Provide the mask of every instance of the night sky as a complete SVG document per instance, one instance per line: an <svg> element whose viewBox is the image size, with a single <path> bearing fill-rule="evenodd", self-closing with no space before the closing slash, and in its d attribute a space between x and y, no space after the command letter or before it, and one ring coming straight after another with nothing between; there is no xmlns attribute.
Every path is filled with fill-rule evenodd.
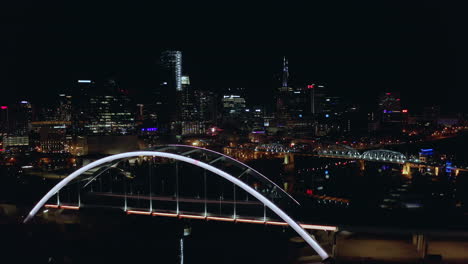
<svg viewBox="0 0 468 264"><path fill-rule="evenodd" d="M446 111L467 111L462 94L467 88L468 58L464 14L461 8L428 1L407 3L379 3L365 2L346 4L336 2L312 6L286 4L274 6L270 3L262 5L242 5L236 2L226 2L215 4L179 4L172 6L152 6L136 4L125 6L110 2L106 4L60 3L49 4L23 1L0 8L0 87L2 93L0 104L14 99L26 99L46 102L55 94L72 85L74 80L87 78L96 79L115 77L122 86L144 99L155 86L156 64L161 49L181 49L184 53L184 72L190 76L194 88L216 90L231 87L246 87L253 104L263 104L271 102L274 89L280 85L282 55L289 57L292 85L301 85L311 82L324 83L332 93L346 97L349 101L370 106L375 105L378 92L400 90L403 104L415 110L424 105L439 104Z"/></svg>

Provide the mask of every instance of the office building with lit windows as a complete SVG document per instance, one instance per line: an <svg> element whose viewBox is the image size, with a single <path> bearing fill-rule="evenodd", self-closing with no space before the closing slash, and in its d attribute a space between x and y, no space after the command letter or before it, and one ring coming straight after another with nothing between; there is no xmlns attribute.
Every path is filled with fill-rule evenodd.
<svg viewBox="0 0 468 264"><path fill-rule="evenodd" d="M161 53L157 75L159 83L154 92L154 100L152 108L155 114L158 125L159 126L168 128L171 122L179 119L181 112L178 107L181 103L183 95L183 85L188 85L182 83L184 79L184 83L190 82L186 78L182 78L182 51L166 50Z"/></svg>
<svg viewBox="0 0 468 264"><path fill-rule="evenodd" d="M291 96L294 88L289 87L288 83L289 79L289 68L288 61L285 56L283 59L283 66L282 75L283 73L282 82L282 86L277 89L275 98L276 102L276 115L278 119L278 122L282 125L291 118L290 111Z"/></svg>
<svg viewBox="0 0 468 264"><path fill-rule="evenodd" d="M194 92L190 84L190 80L189 76L182 76L182 91L176 91L178 99L178 104L177 102L178 110L177 108L178 116L178 121L192 121L198 119L198 112L195 106Z"/></svg>
<svg viewBox="0 0 468 264"><path fill-rule="evenodd" d="M70 97L71 103L71 131L74 136L81 135L85 135L87 132L84 126L89 123L90 119L93 114L91 111L90 100L91 96L96 93L98 88L95 82L91 80L84 79L80 79L75 83L71 89Z"/></svg>
<svg viewBox="0 0 468 264"><path fill-rule="evenodd" d="M245 92L244 88L228 88L224 94L222 99L223 111L223 118L232 119L241 117L245 115L246 103L244 92Z"/></svg>
<svg viewBox="0 0 468 264"><path fill-rule="evenodd" d="M125 135L135 133L135 120L132 108L132 104L127 91L120 89L115 81L111 79L99 85L91 81L85 82L86 86L80 85L72 97L72 126L74 135ZM83 85L83 80L78 82ZM76 94L81 91L83 94ZM62 114L66 117L66 113Z"/></svg>
<svg viewBox="0 0 468 264"><path fill-rule="evenodd" d="M1 105L3 106L0 106L0 135L7 134L7 133L9 130L10 125L9 110L9 106L5 105Z"/></svg>
<svg viewBox="0 0 468 264"><path fill-rule="evenodd" d="M199 120L201 121L215 123L218 117L218 109L217 96L214 92L210 91L202 90L194 90L194 98Z"/></svg>
<svg viewBox="0 0 468 264"><path fill-rule="evenodd" d="M382 123L400 123L402 120L402 111L401 102L400 98L399 93L393 92L387 92L381 94L379 98L379 107L381 118Z"/></svg>
<svg viewBox="0 0 468 264"><path fill-rule="evenodd" d="M182 91L182 52L180 51L166 50L161 53L160 62L160 66L162 71L167 69L166 76L163 76L163 81L168 82L169 88L173 88L177 91Z"/></svg>
<svg viewBox="0 0 468 264"><path fill-rule="evenodd" d="M72 143L72 139L71 135L67 134L67 131L71 125L71 121L33 121L32 124L32 130L31 139L34 146L38 152L47 153L66 153L70 151L70 147Z"/></svg>
<svg viewBox="0 0 468 264"><path fill-rule="evenodd" d="M128 96L126 91L119 88L114 80L109 80L105 83L101 92L90 97L89 100L90 113L91 113L89 121L86 127L88 134L115 135L122 135L133 134L135 131L135 120L132 111L132 104L130 99Z"/></svg>

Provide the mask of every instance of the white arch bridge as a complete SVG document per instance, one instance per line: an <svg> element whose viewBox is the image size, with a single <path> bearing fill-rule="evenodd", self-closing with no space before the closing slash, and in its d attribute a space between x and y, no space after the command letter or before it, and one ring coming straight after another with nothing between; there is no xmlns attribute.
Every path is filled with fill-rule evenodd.
<svg viewBox="0 0 468 264"><path fill-rule="evenodd" d="M43 207L79 210L88 207L98 207L104 205L133 214L139 214L159 216L169 216L213 220L284 225L288 225L298 233L318 254L324 261L330 257L304 228L331 230L332 227L310 225L296 222L283 208L289 204L299 205L297 201L271 180L247 165L218 152L197 147L181 145L166 145L149 150L123 153L106 157L93 162L77 170L55 185L33 208L24 221L25 223L31 220ZM260 206L263 217L253 219L244 217L247 215L251 216L252 208ZM267 208L283 221L275 221L267 216ZM222 214L222 207L229 210L229 218ZM198 214L188 213L194 211L199 208ZM165 211L160 211L159 205L163 207Z"/></svg>

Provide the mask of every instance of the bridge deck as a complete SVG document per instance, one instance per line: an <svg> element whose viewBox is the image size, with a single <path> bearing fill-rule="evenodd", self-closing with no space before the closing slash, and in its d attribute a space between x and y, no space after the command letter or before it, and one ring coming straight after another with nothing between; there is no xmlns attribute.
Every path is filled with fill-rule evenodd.
<svg viewBox="0 0 468 264"><path fill-rule="evenodd" d="M238 223L259 224L267 225L284 226L289 226L286 222L274 219L268 218L239 218L231 216L221 216L210 214L203 214L191 212L181 212L177 213L176 211L147 211L134 209L130 210L127 210L124 212L128 215L141 215L161 217L167 217L183 219L193 219L211 221L218 221ZM308 223L298 223L302 228L310 230L337 231L338 227L334 226L320 225ZM46 204L45 208L49 209L53 209L74 210L79 210L84 208L74 205L66 205Z"/></svg>

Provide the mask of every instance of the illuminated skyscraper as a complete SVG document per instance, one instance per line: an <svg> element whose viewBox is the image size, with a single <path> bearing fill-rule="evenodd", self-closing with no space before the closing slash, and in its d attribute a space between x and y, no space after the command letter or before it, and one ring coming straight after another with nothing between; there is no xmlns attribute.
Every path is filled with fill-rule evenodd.
<svg viewBox="0 0 468 264"><path fill-rule="evenodd" d="M398 93L392 92L394 93L388 92L381 94L379 100L379 108L382 110L393 111L397 111L401 110L401 106L400 97Z"/></svg>
<svg viewBox="0 0 468 264"><path fill-rule="evenodd" d="M289 71L288 62L285 56L283 59L283 74L282 87L288 87Z"/></svg>
<svg viewBox="0 0 468 264"><path fill-rule="evenodd" d="M31 129L32 115L32 104L27 101L23 101L18 102L20 103L16 105L15 118L15 128L13 131L13 133L19 136L27 136L29 133Z"/></svg>
<svg viewBox="0 0 468 264"><path fill-rule="evenodd" d="M383 123L400 123L402 120L401 110L402 110L399 94L394 92L387 92L380 95L379 100L379 108Z"/></svg>
<svg viewBox="0 0 468 264"><path fill-rule="evenodd" d="M72 121L72 95L63 94L59 94L57 100L52 104L47 105L42 107L40 112L36 119L39 121Z"/></svg>
<svg viewBox="0 0 468 264"><path fill-rule="evenodd" d="M134 116L132 112L132 103L125 90L119 88L115 81L111 79L97 86L94 82L90 81L83 82L83 80L78 81L78 85L73 93L72 100L73 117L72 122L73 130L75 135L122 135L134 133L135 123Z"/></svg>
<svg viewBox="0 0 468 264"><path fill-rule="evenodd" d="M245 115L246 103L246 101L244 97L244 88L236 88L234 89L230 88L224 93L222 101L223 105L223 117L228 119L233 118L237 118Z"/></svg>
<svg viewBox="0 0 468 264"><path fill-rule="evenodd" d="M207 122L215 122L217 118L218 113L217 110L217 104L218 106L216 99L217 98L216 94L210 91L196 90L195 92L195 96L196 108L199 116L199 120Z"/></svg>
<svg viewBox="0 0 468 264"><path fill-rule="evenodd" d="M323 99L322 103L321 110L322 113L327 114L334 116L339 115L344 112L345 108L345 106L342 101L342 97L332 96L327 96Z"/></svg>
<svg viewBox="0 0 468 264"><path fill-rule="evenodd" d="M0 113L0 134L8 134L16 136L27 136L31 129L32 113L32 105L27 101L22 100L18 103L10 105L5 105L1 106Z"/></svg>
<svg viewBox="0 0 468 264"><path fill-rule="evenodd" d="M159 126L169 127L170 122L180 119L181 110L176 107L181 104L183 88L182 79L182 52L180 51L166 50L161 53L158 72L157 75L159 79L159 84L155 90L155 96L153 108Z"/></svg>
<svg viewBox="0 0 468 264"><path fill-rule="evenodd" d="M283 68L282 73L283 71L282 85L278 90L276 94L276 105L277 117L279 120L279 124L284 123L284 121L289 119L290 118L290 114L288 109L288 105L290 104L292 88L288 86L289 74L289 70L288 61L285 56L283 59Z"/></svg>
<svg viewBox="0 0 468 264"><path fill-rule="evenodd" d="M58 107L56 116L57 116L56 120L67 121L71 121L72 111L72 100L71 102L72 97L71 95L61 94L59 94L59 105Z"/></svg>
<svg viewBox="0 0 468 264"><path fill-rule="evenodd" d="M135 120L132 112L131 101L125 90L119 88L115 80L109 79L111 80L106 81L101 90L96 94L90 97L90 119L86 127L89 134L116 135L122 135L134 133Z"/></svg>
<svg viewBox="0 0 468 264"><path fill-rule="evenodd" d="M77 81L72 88L71 93L71 102L72 108L71 112L72 130L72 135L85 135L85 124L89 122L90 116L93 114L90 112L90 97L97 89L94 81L90 80L83 80L85 79Z"/></svg>
<svg viewBox="0 0 468 264"><path fill-rule="evenodd" d="M161 53L160 63L162 70L167 70L167 75L163 77L165 82L170 84L169 88L175 88L176 91L182 91L182 51L174 51L168 50Z"/></svg>
<svg viewBox="0 0 468 264"><path fill-rule="evenodd" d="M179 97L178 108L178 120L185 121L192 121L197 119L198 117L197 109L195 108L194 97L194 92L190 84L190 80L189 76L182 76L182 91L177 91L177 96Z"/></svg>
<svg viewBox="0 0 468 264"><path fill-rule="evenodd" d="M9 130L10 123L9 116L9 107L5 105L2 105L0 108L0 134L6 134Z"/></svg>

